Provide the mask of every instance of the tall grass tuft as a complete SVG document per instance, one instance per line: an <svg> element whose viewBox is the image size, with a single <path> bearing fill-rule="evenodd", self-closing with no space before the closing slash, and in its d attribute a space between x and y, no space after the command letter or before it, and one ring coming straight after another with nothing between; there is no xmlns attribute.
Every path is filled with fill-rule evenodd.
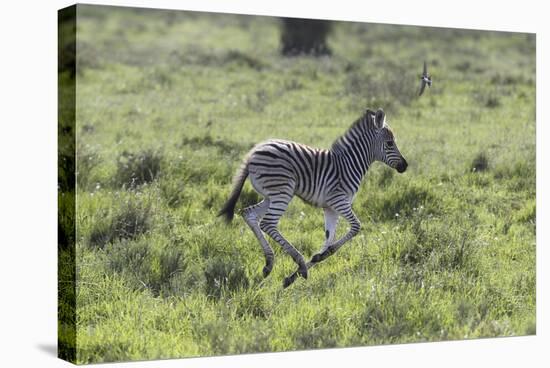
<svg viewBox="0 0 550 368"><path fill-rule="evenodd" d="M115 209L113 214L104 221L98 221L93 227L89 236L89 244L93 246L103 248L106 244L116 240L127 239L133 239L147 232L151 227L151 202L147 202L139 201L135 199L126 199Z"/></svg>
<svg viewBox="0 0 550 368"><path fill-rule="evenodd" d="M163 238L151 239L147 237L142 237L134 241L123 239L114 243L107 248L107 259L109 267L113 272L125 275L127 279L132 281L132 285L136 290L145 289L149 290L154 296L169 296L180 293L181 289L175 288L171 280L184 271L184 258L182 250L175 244Z"/></svg>
<svg viewBox="0 0 550 368"><path fill-rule="evenodd" d="M117 163L117 169L114 180L116 186L128 188L133 188L151 182L156 179L159 174L161 169L162 157L160 153L151 150L147 150L136 153L132 153L125 151L119 156Z"/></svg>
<svg viewBox="0 0 550 368"><path fill-rule="evenodd" d="M243 267L235 261L223 260L219 258L214 259L209 261L204 272L204 276L206 281L206 291L207 295L219 298L224 291L234 291L242 289L247 289L249 285L249 280Z"/></svg>

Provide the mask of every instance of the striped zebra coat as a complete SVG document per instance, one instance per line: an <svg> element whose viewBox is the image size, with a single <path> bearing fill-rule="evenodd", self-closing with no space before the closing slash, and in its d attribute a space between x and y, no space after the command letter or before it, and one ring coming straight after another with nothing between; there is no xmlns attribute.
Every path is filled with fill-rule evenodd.
<svg viewBox="0 0 550 368"><path fill-rule="evenodd" d="M257 238L264 252L266 264L263 270L264 277L268 276L273 267L274 253L265 237L264 233L281 245L285 252L291 256L298 266L298 270L286 278L282 286L287 287L295 281L298 275L307 278L309 269L335 252L358 233L361 225L352 209L352 203L362 180L373 161L381 161L401 173L405 171L408 164L398 149L391 129L385 122L385 114L381 108L375 112L367 109L364 115L354 122L345 134L336 140L329 150L313 148L296 142L274 139L257 144L246 156L234 179L234 186L229 198L220 212L228 222L232 220L237 201L247 177L256 191L265 198L259 203L242 210L242 216ZM323 208L325 219L325 242L319 251L306 263L299 251L279 232L277 225L293 196L297 196L312 205ZM344 218L350 225L349 231L340 239L335 241L336 228L339 217Z"/></svg>

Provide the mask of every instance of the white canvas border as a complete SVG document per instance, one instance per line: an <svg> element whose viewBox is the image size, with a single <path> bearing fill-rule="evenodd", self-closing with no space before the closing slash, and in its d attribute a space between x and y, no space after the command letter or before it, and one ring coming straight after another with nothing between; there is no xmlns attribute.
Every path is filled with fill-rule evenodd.
<svg viewBox="0 0 550 368"><path fill-rule="evenodd" d="M0 137L1 168L0 185L0 227L2 298L0 305L1 366L33 366L56 367L70 365L57 359L54 352L57 334L56 309L56 157L57 9L73 4L67 1L38 1L4 2L0 6L2 49L0 83L1 102ZM548 129L544 122L548 114L544 101L548 101L548 26L543 2L529 1L506 3L499 1L455 1L451 3L439 1L385 1L372 4L348 0L335 2L261 1L159 0L92 1L86 3L270 15L279 15L375 22L528 32L537 32L537 336L420 344L399 345L298 352L242 355L238 356L111 364L112 367L262 367L301 366L332 367L341 365L354 366L462 367L483 365L506 367L527 366L534 367L544 365L547 354L544 347L549 346L547 318L544 313L548 291L547 273L543 266L548 264L548 253L544 248L549 233L544 225L548 220L548 196L544 191L549 183L545 162L548 158Z"/></svg>

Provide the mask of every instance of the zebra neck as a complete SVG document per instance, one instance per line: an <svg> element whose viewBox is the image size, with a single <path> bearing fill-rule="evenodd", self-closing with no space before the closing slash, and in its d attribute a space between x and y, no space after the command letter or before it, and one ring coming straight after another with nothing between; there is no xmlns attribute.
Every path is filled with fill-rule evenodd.
<svg viewBox="0 0 550 368"><path fill-rule="evenodd" d="M362 132L359 136L359 132L349 131L336 142L331 149L339 158L339 167L343 182L351 192L355 193L358 189L363 178L374 160L374 152L373 148L374 134L370 132Z"/></svg>

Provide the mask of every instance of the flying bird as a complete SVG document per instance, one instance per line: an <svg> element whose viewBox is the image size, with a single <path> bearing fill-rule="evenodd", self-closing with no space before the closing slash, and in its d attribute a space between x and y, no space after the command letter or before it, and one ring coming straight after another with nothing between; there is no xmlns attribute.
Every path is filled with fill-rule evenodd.
<svg viewBox="0 0 550 368"><path fill-rule="evenodd" d="M423 72L421 78L421 81L419 95L420 97L424 91L426 85L428 85L429 88L432 84L431 76L427 73L427 65L425 60L424 62Z"/></svg>

